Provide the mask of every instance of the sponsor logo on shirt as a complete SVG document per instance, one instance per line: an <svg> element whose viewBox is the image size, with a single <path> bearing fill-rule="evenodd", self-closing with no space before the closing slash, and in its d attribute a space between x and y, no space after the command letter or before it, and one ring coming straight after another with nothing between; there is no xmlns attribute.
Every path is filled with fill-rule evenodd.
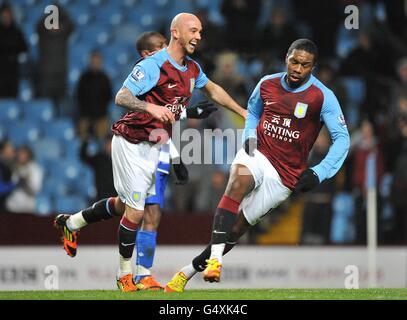
<svg viewBox="0 0 407 320"><path fill-rule="evenodd" d="M175 97L172 103L170 104L166 104L165 107L167 107L176 117L176 119L180 116L183 111L186 107L187 102L189 98L187 97Z"/></svg>
<svg viewBox="0 0 407 320"><path fill-rule="evenodd" d="M264 120L263 124L264 134L273 138L288 142L299 139L300 135L300 131L290 129L291 125L291 120L293 119L287 118L282 118L278 115L272 115L271 120L272 121Z"/></svg>

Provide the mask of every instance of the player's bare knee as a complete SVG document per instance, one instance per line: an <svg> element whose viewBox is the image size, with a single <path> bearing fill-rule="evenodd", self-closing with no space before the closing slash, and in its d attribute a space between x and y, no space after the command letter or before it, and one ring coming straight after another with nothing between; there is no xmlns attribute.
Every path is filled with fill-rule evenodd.
<svg viewBox="0 0 407 320"><path fill-rule="evenodd" d="M125 210L125 204L121 201L119 197L116 197L115 199L114 206L115 212L118 216L122 216L124 214Z"/></svg>
<svg viewBox="0 0 407 320"><path fill-rule="evenodd" d="M232 167L230 176L228 184L226 190L225 194L234 199L240 202L246 194L254 187L254 180L251 174L242 174L242 170L249 170L244 166L236 165Z"/></svg>
<svg viewBox="0 0 407 320"><path fill-rule="evenodd" d="M144 211L142 210L135 209L128 206L127 205L124 214L125 218L129 220L130 222L138 224L140 223L143 217L144 213Z"/></svg>

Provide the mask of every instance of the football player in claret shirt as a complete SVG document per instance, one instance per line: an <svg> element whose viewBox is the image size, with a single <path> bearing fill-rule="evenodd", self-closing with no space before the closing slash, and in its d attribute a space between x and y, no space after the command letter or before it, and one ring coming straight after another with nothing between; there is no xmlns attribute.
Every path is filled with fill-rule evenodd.
<svg viewBox="0 0 407 320"><path fill-rule="evenodd" d="M156 246L157 231L161 218L161 209L164 208L164 197L170 171L170 159L175 159L180 157L171 139L161 147L159 159L155 176L155 192L157 193L146 198L146 205L142 223L136 237L136 265L135 282L137 287L141 290L161 290L165 288L151 275L151 269L153 264ZM116 209L113 208L116 201L121 204L120 200L115 197L99 200L96 204L73 215L63 214L59 215L56 219L58 228L64 229L64 225L67 225L68 230L63 235L64 248L69 256L75 257L77 252L77 244L78 238L77 231L79 226L82 230L86 225L110 219L117 215L121 217L124 212L124 205ZM167 46L167 40L163 35L157 32L151 31L142 33L137 41L136 46L138 52L142 58L152 55L157 51ZM194 106L188 107L184 112L185 118L196 118L201 119L206 118L217 109L217 108L206 102L201 102ZM177 184L184 184L188 182L188 172L180 158L178 162L173 164ZM77 228L75 220L79 220L79 225Z"/></svg>
<svg viewBox="0 0 407 320"><path fill-rule="evenodd" d="M155 174L159 160L160 148L171 136L172 124L181 117L187 107L194 88L199 88L214 102L235 112L245 118L247 111L240 106L219 86L208 79L197 62L191 59L188 55L193 54L201 38L202 25L198 18L192 14L182 13L175 16L171 24L171 38L169 46L138 62L115 97L115 104L130 110L127 114L113 125L112 130L114 134L112 141L112 158L114 185L119 197L106 199L96 203L91 207L76 214L74 219L70 219L65 223L57 223L66 238L72 242L73 232L90 222L85 218L93 215L87 213L97 208L100 213L107 216L109 214L115 215L124 211L118 230L119 250L119 268L117 276L117 284L120 290L126 292L139 290L133 279L131 256L134 250L137 227L144 217L144 209L147 197L155 194ZM64 240L64 247L68 251L69 242Z"/></svg>
<svg viewBox="0 0 407 320"><path fill-rule="evenodd" d="M243 135L243 147L236 155L231 167L230 177L225 192L215 212L210 243L201 254L194 258L192 263L182 268L166 285L165 292L182 292L189 279L199 272L203 272L204 281L219 282L222 268L222 256L231 250L241 236L253 225L293 193L302 193L310 190L326 179L335 175L342 165L347 155L349 147L349 133L339 103L333 92L312 75L312 71L317 62L318 54L316 45L308 39L300 39L293 42L287 52L286 61L287 68L286 72L269 75L262 78L255 88L248 102L248 114ZM309 168L307 162L309 153L323 125L327 127L333 143L324 159L316 166Z"/></svg>

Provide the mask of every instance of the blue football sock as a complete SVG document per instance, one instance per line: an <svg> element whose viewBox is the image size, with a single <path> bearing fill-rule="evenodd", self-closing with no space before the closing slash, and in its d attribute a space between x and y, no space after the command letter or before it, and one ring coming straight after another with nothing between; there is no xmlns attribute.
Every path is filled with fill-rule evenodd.
<svg viewBox="0 0 407 320"><path fill-rule="evenodd" d="M151 268L153 264L154 257L156 246L156 242L157 232L153 231L138 231L136 241L137 254L136 257L136 265L139 265L147 269ZM143 279L143 275L137 275L136 281L137 283L142 277Z"/></svg>

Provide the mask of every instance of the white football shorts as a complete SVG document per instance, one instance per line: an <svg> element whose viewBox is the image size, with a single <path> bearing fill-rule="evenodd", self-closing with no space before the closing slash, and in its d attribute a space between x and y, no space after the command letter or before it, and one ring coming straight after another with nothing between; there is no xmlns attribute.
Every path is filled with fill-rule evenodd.
<svg viewBox="0 0 407 320"><path fill-rule="evenodd" d="M271 210L279 206L281 202L282 202L288 198L292 191L283 184L279 175L276 170L267 158L260 152L256 149L252 158L242 148L237 153L231 165L240 164L248 168L254 179L255 183L254 189L245 197L243 199L238 210L242 210L245 217L250 224L254 225ZM245 174L243 171L241 174Z"/></svg>
<svg viewBox="0 0 407 320"><path fill-rule="evenodd" d="M112 161L114 184L116 191L122 202L131 207L138 210L144 210L146 196L155 195L155 174L158 163L160 146L147 142L143 142L135 144L129 142L119 135L114 135L112 139Z"/></svg>

